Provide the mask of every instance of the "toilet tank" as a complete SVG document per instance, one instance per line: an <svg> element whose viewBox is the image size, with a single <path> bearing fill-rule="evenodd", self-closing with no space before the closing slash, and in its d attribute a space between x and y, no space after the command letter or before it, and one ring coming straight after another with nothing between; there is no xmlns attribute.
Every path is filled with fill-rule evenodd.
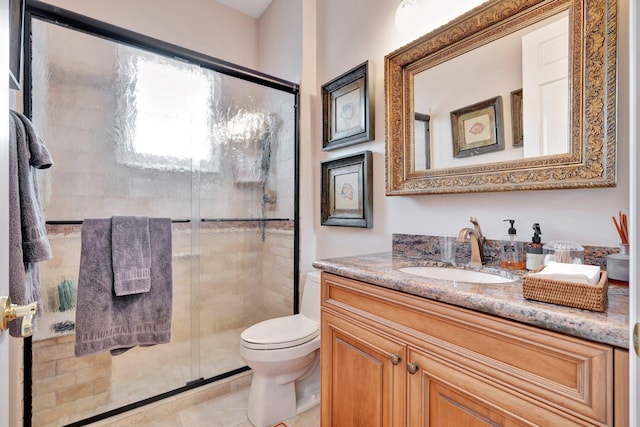
<svg viewBox="0 0 640 427"><path fill-rule="evenodd" d="M302 300L301 302L300 313L311 319L320 322L320 271L311 271L306 274L304 286L302 290Z"/></svg>

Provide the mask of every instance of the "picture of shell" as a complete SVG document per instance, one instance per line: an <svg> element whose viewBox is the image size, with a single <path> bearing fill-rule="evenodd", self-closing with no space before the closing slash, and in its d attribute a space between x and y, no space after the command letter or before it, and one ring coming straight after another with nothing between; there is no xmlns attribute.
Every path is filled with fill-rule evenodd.
<svg viewBox="0 0 640 427"><path fill-rule="evenodd" d="M451 112L451 119L453 146L453 154L455 158L460 158L472 156L504 149L502 125L502 97L498 96Z"/></svg>
<svg viewBox="0 0 640 427"><path fill-rule="evenodd" d="M469 132L472 134L476 135L480 134L484 131L486 127L483 123L479 122L475 122L469 129Z"/></svg>

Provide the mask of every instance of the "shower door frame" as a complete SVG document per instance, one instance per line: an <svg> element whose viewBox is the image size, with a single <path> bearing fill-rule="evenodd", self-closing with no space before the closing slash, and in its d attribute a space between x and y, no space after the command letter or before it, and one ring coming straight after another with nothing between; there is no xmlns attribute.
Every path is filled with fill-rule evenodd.
<svg viewBox="0 0 640 427"><path fill-rule="evenodd" d="M300 98L299 85L249 68L238 65L179 46L116 26L39 1L27 0L25 14L25 34L31 35L31 19L35 18L119 43L127 45L157 54L180 60L236 78L294 95L294 178L293 247L293 314L299 313L299 277L300 273L299 216L300 171L299 122L300 118L299 103ZM67 426L79 426L105 419L219 380L247 371L249 367L245 366L207 379L201 378L187 382L185 386L72 423ZM23 427L31 427L32 409L32 337L25 339L24 350L23 390L24 414ZM23 96L24 114L31 119L33 111L31 78L32 74L31 63L32 49L29 36L24 44L24 75Z"/></svg>

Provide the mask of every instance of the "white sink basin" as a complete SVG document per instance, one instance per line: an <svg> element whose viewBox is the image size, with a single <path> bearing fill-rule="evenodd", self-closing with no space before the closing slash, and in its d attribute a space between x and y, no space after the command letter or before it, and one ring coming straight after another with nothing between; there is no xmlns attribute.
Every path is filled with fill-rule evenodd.
<svg viewBox="0 0 640 427"><path fill-rule="evenodd" d="M418 267L410 267L400 268L399 271L406 273L429 278L442 280L468 282L469 283L507 283L515 281L509 278L494 274L476 271L444 267L420 266Z"/></svg>

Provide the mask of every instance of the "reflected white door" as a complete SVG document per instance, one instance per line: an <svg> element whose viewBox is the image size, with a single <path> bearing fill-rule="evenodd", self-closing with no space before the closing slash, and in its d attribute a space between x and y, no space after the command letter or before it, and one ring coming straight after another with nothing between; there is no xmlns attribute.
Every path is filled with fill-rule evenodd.
<svg viewBox="0 0 640 427"><path fill-rule="evenodd" d="M522 37L523 116L524 157L530 157L567 153L569 149L569 47L568 37L569 23L568 16L562 18Z"/></svg>
<svg viewBox="0 0 640 427"><path fill-rule="evenodd" d="M3 44L0 50L0 70L4 70L4 79L0 85L0 173L4 175L0 177L0 296L8 294L8 165L9 147L8 114L9 102L8 75L9 66L8 53L9 26L8 21L9 0L0 0L0 38ZM0 427L9 427L9 420L9 333L4 331L0 337Z"/></svg>
<svg viewBox="0 0 640 427"><path fill-rule="evenodd" d="M630 58L630 146L630 159L629 163L630 171L630 242L633 253L637 254L640 249L640 231L638 224L640 208L640 200L638 193L640 186L638 182L640 175L637 169L640 164L640 150L637 145L640 140L640 105L638 100L640 96L640 56L638 52L640 45L640 8L636 1L629 1L630 44L629 48ZM640 356L633 348L634 339L633 332L634 325L640 323L640 291L638 287L639 273L638 256L630 257L630 322L631 328L630 347L630 426L640 427L640 409L637 403L640 396Z"/></svg>

